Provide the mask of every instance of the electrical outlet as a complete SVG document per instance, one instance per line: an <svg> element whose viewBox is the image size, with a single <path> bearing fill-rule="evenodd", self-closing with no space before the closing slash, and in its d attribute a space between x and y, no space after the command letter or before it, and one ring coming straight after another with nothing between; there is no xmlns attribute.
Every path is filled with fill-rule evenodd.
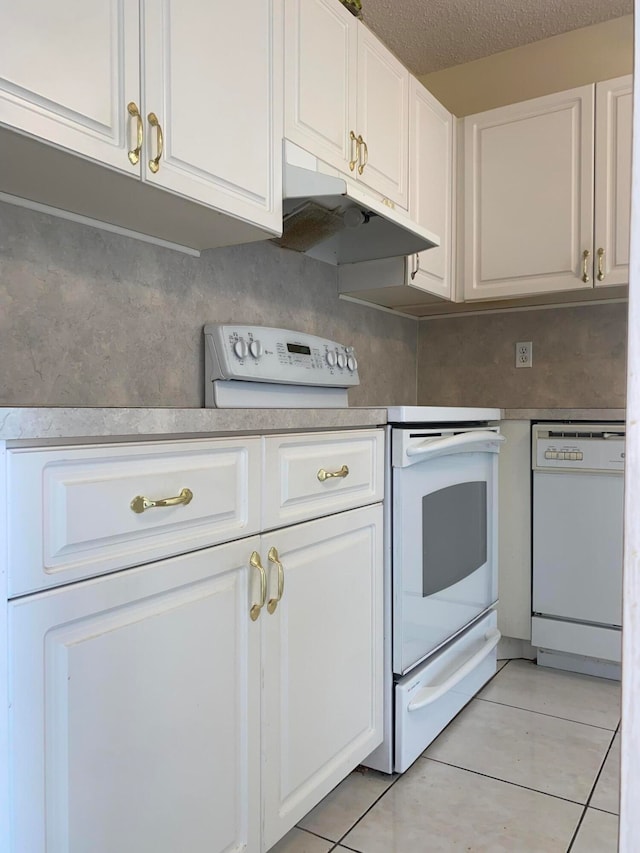
<svg viewBox="0 0 640 853"><path fill-rule="evenodd" d="M515 364L516 368L528 368L532 367L532 341L526 342L517 342L515 346L516 353Z"/></svg>

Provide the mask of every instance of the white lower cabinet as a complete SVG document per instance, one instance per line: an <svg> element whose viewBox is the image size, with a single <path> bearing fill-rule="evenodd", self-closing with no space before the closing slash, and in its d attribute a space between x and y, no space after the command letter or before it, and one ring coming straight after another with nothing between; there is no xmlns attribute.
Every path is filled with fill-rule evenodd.
<svg viewBox="0 0 640 853"><path fill-rule="evenodd" d="M260 541L257 536L15 600L9 604L10 684L10 787L12 794L11 853L150 853L252 851L259 850L260 698L260 625L249 618L252 579L247 558Z"/></svg>
<svg viewBox="0 0 640 853"><path fill-rule="evenodd" d="M264 839L267 850L382 741L382 506L378 504L277 531L263 537L262 553L270 553L270 596L277 594L278 559L284 568L284 594L273 615L263 612L263 767Z"/></svg>
<svg viewBox="0 0 640 853"><path fill-rule="evenodd" d="M0 812L9 814L8 853L264 853L382 741L382 505L379 500L383 431L361 431L367 463L362 462L357 432L313 434L165 443L135 443L123 448L14 448L6 472L27 460L33 469L77 474L84 483L87 465L104 455L98 485L113 479L116 506L138 491L147 495L150 530L131 539L128 519L138 514L133 500L128 512L111 518L105 548L111 548L109 567L91 564L92 576L52 581L35 571L49 541L36 524L35 548L11 565L18 592L7 604L7 707L0 707L0 733L8 730L8 803L0 792ZM339 484L316 508L316 518L259 534L247 521L260 516L260 481L269 442L276 457L293 444L309 457L293 467L317 478L318 465L331 466L336 452L350 474L327 480ZM225 534L210 528L207 506L218 507L211 490L226 483L217 464L216 444L235 472L229 500L229 542L202 547L207 537ZM33 479L33 499L62 531L73 524L84 503L68 500L68 490L49 489L46 477ZM186 523L183 553L162 559L144 540L156 537L160 551L167 525L172 528ZM25 538L25 515L8 512L8 542ZM351 475L361 494L358 507L338 510ZM131 566L129 549L112 548L119 538L140 542L140 565ZM187 481L194 493L189 503L168 497ZM93 504L99 516L111 502L104 497ZM190 530L198 521L206 532L204 541ZM104 531L91 531L88 542L98 541ZM236 464L245 452L250 465ZM176 548L173 532L165 546ZM238 516L246 520L232 533Z"/></svg>

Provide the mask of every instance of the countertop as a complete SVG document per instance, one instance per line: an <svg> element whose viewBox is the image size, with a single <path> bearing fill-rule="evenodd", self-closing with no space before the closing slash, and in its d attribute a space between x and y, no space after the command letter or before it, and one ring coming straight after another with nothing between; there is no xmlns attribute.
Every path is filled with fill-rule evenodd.
<svg viewBox="0 0 640 853"><path fill-rule="evenodd" d="M505 420L570 421L576 420L583 421L625 421L627 411L623 408L528 408L526 409L503 409L503 416Z"/></svg>
<svg viewBox="0 0 640 853"><path fill-rule="evenodd" d="M385 408L301 409L107 408L24 407L20 408L0 408L0 440L23 440L59 442L63 440L136 439L143 437L200 437L242 433L249 434L320 429L338 429L376 426L387 422L387 413Z"/></svg>
<svg viewBox="0 0 640 853"><path fill-rule="evenodd" d="M102 439L137 439L145 437L199 437L235 434L257 434L303 430L363 428L387 424L387 409L380 407L355 407L335 409L253 409L46 407L0 407L0 441L34 441L58 443L71 440L96 441ZM547 409L543 408L503 409L503 418L509 420L540 420L624 421L626 409L581 408Z"/></svg>

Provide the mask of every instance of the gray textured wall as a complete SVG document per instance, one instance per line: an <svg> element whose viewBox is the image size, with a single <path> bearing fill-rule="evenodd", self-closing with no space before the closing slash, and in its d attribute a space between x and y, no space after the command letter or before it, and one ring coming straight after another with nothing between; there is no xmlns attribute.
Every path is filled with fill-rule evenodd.
<svg viewBox="0 0 640 853"><path fill-rule="evenodd" d="M418 387L418 404L491 405L509 408L548 407L625 407L627 312L627 303L620 303L451 318L420 323L418 349L419 376ZM529 369L515 369L515 345L517 341L533 341L533 366Z"/></svg>
<svg viewBox="0 0 640 853"><path fill-rule="evenodd" d="M0 204L0 406L145 406L200 407L203 403L202 325L208 322L241 321L301 330L354 344L360 363L361 387L350 392L350 405L413 404L416 399L417 322L337 299L335 268L265 243L208 251L198 258L5 204Z"/></svg>

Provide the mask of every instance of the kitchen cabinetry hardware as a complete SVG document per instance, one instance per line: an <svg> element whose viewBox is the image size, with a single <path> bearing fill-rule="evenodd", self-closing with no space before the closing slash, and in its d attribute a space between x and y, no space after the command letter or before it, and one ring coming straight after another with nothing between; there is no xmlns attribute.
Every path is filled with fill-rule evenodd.
<svg viewBox="0 0 640 853"><path fill-rule="evenodd" d="M267 595L267 579L266 572L263 566L262 567L260 556L257 551L253 551L249 561L251 567L258 569L260 576L260 603L253 604L250 610L250 617L252 621L256 621L260 614L262 608L265 604Z"/></svg>
<svg viewBox="0 0 640 853"><path fill-rule="evenodd" d="M414 280L420 268L420 256L417 252L413 257L415 258L415 262L413 271L412 271L410 276L412 281Z"/></svg>
<svg viewBox="0 0 640 853"><path fill-rule="evenodd" d="M131 117L136 119L136 146L128 151L128 156L129 162L133 165L137 165L139 161L143 143L143 120L139 109L135 102L132 101L128 103L127 109L128 113Z"/></svg>
<svg viewBox="0 0 640 853"><path fill-rule="evenodd" d="M589 265L588 262L591 254L589 250L585 249L583 252L583 268L582 281L587 284L590 280L588 269Z"/></svg>
<svg viewBox="0 0 640 853"><path fill-rule="evenodd" d="M362 175L366 166L368 163L368 147L366 143L360 134L358 137L358 158L360 161L360 150L363 149L364 151L364 158L363 162L358 164L358 173Z"/></svg>
<svg viewBox="0 0 640 853"><path fill-rule="evenodd" d="M157 152L155 157L149 160L149 168L151 172L155 174L159 171L160 165L160 160L162 156L164 147L163 138L163 134L161 126L155 113L151 112L148 115L148 121L152 128L156 127L157 133Z"/></svg>
<svg viewBox="0 0 640 853"><path fill-rule="evenodd" d="M278 602L282 599L284 591L284 569L282 563L279 559L278 550L274 547L269 548L268 556L269 562L274 564L277 566L278 576L278 589L276 598L270 598L267 605L268 614L273 614L277 607Z"/></svg>
<svg viewBox="0 0 640 853"><path fill-rule="evenodd" d="M322 468L317 472L317 478L320 482L324 482L328 479L335 478L346 478L349 474L349 468L345 463L339 470L334 472L328 471Z"/></svg>
<svg viewBox="0 0 640 853"><path fill-rule="evenodd" d="M602 281L605 279L604 264L604 258L605 252L604 248L599 248L597 251L598 258L598 262L597 277L598 281Z"/></svg>
<svg viewBox="0 0 640 853"><path fill-rule="evenodd" d="M358 139L355 134L353 130L350 131L351 153L351 158L349 162L349 167L350 171L353 171L358 161L359 155L359 146Z"/></svg>
<svg viewBox="0 0 640 853"><path fill-rule="evenodd" d="M149 509L159 507L166 507L180 505L186 505L190 503L193 497L193 492L187 488L183 488L178 496L168 498L164 499L154 500L141 496L136 496L131 502L130 506L134 513L142 513Z"/></svg>

